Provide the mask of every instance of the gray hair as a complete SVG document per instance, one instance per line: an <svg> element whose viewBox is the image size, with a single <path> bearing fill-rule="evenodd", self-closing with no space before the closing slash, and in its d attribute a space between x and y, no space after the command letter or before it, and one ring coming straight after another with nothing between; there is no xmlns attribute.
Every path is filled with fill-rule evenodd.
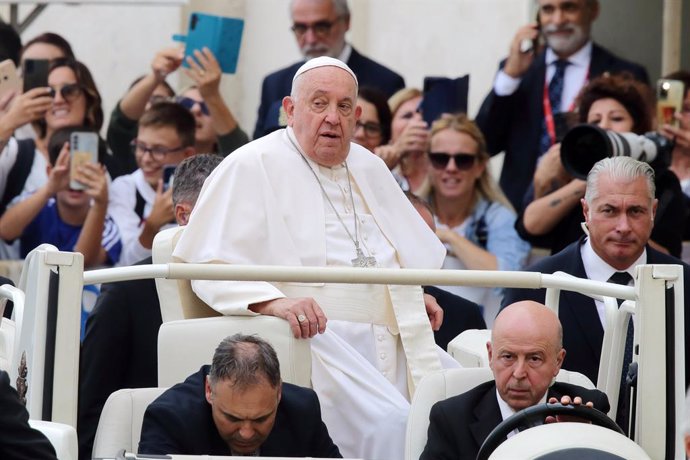
<svg viewBox="0 0 690 460"><path fill-rule="evenodd" d="M591 207L593 201L598 197L600 176L607 175L610 179L615 180L632 181L640 177L646 178L649 198L651 202L655 197L654 171L651 166L647 163L636 160L630 157L618 156L605 158L595 163L588 174L586 187L585 200Z"/></svg>
<svg viewBox="0 0 690 460"><path fill-rule="evenodd" d="M330 0L334 8L336 13L339 18L343 18L348 21L350 17L350 12L347 0ZM292 12L294 1L295 0L291 0L289 4L289 11Z"/></svg>
<svg viewBox="0 0 690 460"><path fill-rule="evenodd" d="M275 351L269 343L255 335L246 335L238 333L224 339L215 350L209 375L209 382L212 387L220 380L226 381L241 390L256 384L264 379L275 389L281 382L279 362Z"/></svg>
<svg viewBox="0 0 690 460"><path fill-rule="evenodd" d="M199 194L205 180L215 168L220 164L223 159L219 154L197 154L187 158L178 165L175 170L173 184L172 200L174 205L184 202L193 205L196 203Z"/></svg>

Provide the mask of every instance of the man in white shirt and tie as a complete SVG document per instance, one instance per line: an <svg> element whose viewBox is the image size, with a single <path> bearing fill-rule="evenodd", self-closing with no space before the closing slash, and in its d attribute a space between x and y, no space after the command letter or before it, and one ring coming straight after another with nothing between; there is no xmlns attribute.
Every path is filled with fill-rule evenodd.
<svg viewBox="0 0 690 460"><path fill-rule="evenodd" d="M582 87L592 78L607 72L613 73L628 72L641 81L648 83L647 72L643 67L619 58L591 41L592 24L599 14L599 0L536 0L538 8L538 21L521 27L514 36L507 59L502 62L491 91L484 101L476 119L486 138L490 154L506 153L500 185L518 212L523 206L523 198L532 180L538 158L561 138L565 119L559 115L573 110L575 100ZM539 37L544 39L545 48L540 50Z"/></svg>

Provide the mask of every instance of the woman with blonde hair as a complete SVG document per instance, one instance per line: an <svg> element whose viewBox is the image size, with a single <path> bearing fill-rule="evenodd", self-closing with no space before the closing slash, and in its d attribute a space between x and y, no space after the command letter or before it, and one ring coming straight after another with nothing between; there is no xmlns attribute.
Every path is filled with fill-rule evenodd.
<svg viewBox="0 0 690 460"><path fill-rule="evenodd" d="M530 249L529 244L520 238L514 228L516 216L508 201L491 176L487 168L489 157L483 135L474 122L468 119L465 114L443 116L432 125L428 159L430 166L429 174L431 189L428 199L436 214L437 234L449 251L442 267L452 269L519 270L523 267ZM443 288L484 306L484 317L489 327L498 311L502 297L501 291L488 288L453 286Z"/></svg>
<svg viewBox="0 0 690 460"><path fill-rule="evenodd" d="M404 190L408 190L418 195L424 195L428 193L428 164L426 156L426 151L429 138L429 130L418 109L423 96L422 92L415 88L404 88L395 93L388 101L392 116L390 140L388 144L379 146L374 149L374 153L382 158L391 170Z"/></svg>

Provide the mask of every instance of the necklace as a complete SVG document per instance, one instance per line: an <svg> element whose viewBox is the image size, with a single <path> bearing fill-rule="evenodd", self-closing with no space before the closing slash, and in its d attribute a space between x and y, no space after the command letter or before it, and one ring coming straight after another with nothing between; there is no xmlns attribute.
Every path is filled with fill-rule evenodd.
<svg viewBox="0 0 690 460"><path fill-rule="evenodd" d="M377 262L375 257L371 256L365 256L358 239L358 220L356 212L351 183L349 170L346 160L344 163L347 176L349 192L353 210L355 236L352 235L332 202L328 196L324 187L315 171L311 167L309 163L289 135L288 137L307 167L312 173L318 184L323 194L348 236L355 246L356 256L351 262L353 267L366 268L376 267Z"/></svg>

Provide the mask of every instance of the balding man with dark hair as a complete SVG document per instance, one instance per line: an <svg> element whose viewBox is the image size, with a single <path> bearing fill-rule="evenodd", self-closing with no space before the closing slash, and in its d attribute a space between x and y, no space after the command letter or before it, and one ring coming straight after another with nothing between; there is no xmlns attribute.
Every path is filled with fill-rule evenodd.
<svg viewBox="0 0 690 460"><path fill-rule="evenodd" d="M467 392L437 403L431 409L427 444L419 460L464 459L475 459L481 445L492 430L503 421L518 411L545 402L581 405L586 400L587 406L596 408L606 413L610 409L606 395L597 390L589 390L575 385L553 381L560 370L567 351L562 346L562 329L556 314L542 304L531 301L523 301L508 306L497 316L487 349L494 380L482 384Z"/></svg>
<svg viewBox="0 0 690 460"><path fill-rule="evenodd" d="M215 351L211 366L204 366L184 382L169 389L146 409L138 453L151 454L219 455L341 458L339 450L333 443L321 418L318 398L312 390L281 382L278 358L272 346L257 336L236 334L223 340Z"/></svg>

